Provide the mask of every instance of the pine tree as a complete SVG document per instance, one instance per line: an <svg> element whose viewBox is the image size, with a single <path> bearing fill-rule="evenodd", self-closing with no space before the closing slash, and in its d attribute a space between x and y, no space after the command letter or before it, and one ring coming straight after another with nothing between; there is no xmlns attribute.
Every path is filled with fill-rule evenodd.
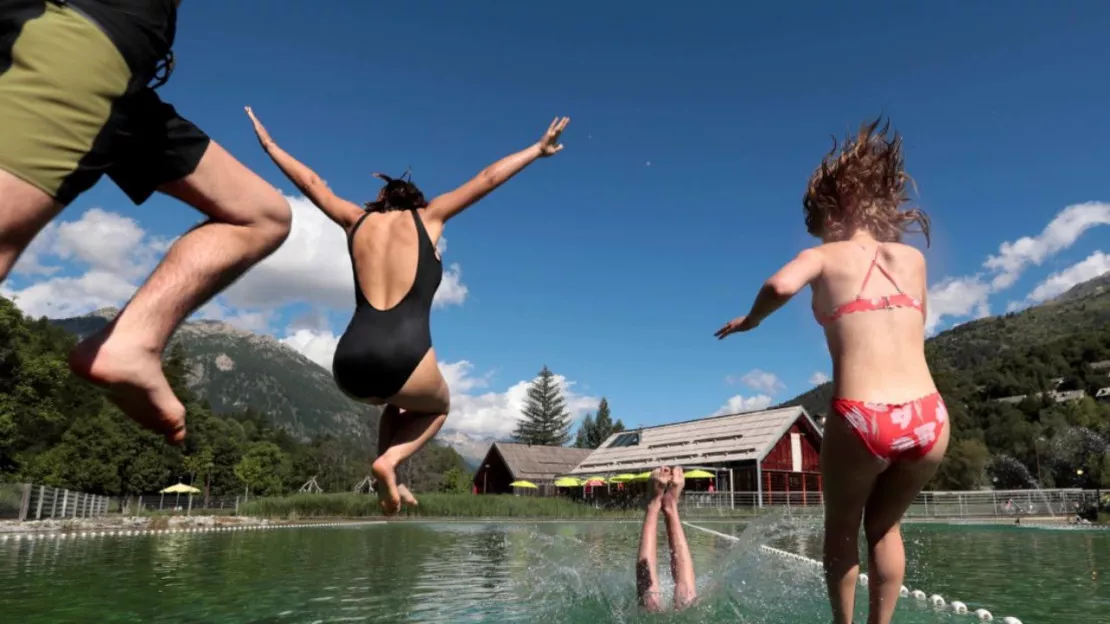
<svg viewBox="0 0 1110 624"><path fill-rule="evenodd" d="M578 448L594 448L590 444L595 426L592 414L587 414L580 424L575 437L575 442L574 446Z"/></svg>
<svg viewBox="0 0 1110 624"><path fill-rule="evenodd" d="M622 432L625 428L622 422L618 420L614 423L611 418L610 410L607 401L603 396L600 402L596 414L587 415L581 424L576 437L575 445L580 448L597 448L614 433Z"/></svg>
<svg viewBox="0 0 1110 624"><path fill-rule="evenodd" d="M522 411L522 418L513 434L514 441L534 445L547 445L560 446L566 444L571 438L570 428L571 424L570 414L566 409L566 404L554 375L545 364L537 377L531 383L527 392L525 405Z"/></svg>

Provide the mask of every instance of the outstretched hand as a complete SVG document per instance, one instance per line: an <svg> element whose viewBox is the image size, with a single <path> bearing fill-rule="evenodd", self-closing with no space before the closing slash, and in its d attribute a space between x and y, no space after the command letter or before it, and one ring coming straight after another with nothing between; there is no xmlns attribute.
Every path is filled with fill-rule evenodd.
<svg viewBox="0 0 1110 624"><path fill-rule="evenodd" d="M746 332L758 326L757 322L750 321L748 316L742 316L734 319L725 324L722 328L716 331L714 335L720 340L731 334L738 332Z"/></svg>
<svg viewBox="0 0 1110 624"><path fill-rule="evenodd" d="M245 106L245 111L251 120L257 137L262 147L265 148L274 143L268 132L255 115L251 107L249 106Z"/></svg>
<svg viewBox="0 0 1110 624"><path fill-rule="evenodd" d="M550 156L562 150L564 146L559 141L561 134L569 123L569 117L556 117L552 122L544 135L537 144L541 157L545 157Z"/></svg>

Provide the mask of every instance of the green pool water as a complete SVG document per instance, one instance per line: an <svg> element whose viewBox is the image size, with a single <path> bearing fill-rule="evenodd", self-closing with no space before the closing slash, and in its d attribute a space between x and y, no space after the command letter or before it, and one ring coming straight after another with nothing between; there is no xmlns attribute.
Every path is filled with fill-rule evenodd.
<svg viewBox="0 0 1110 624"><path fill-rule="evenodd" d="M685 613L649 616L637 610L632 569L639 534L637 523L399 523L328 528L0 542L0 621L27 624L74 622L202 622L300 624L335 622L541 622L545 624L613 622L686 622L817 623L829 620L819 569L758 550L761 543L813 557L821 549L816 525L778 519L747 526L730 523L694 523L739 538L732 540L687 528L698 577L700 604ZM1010 614L1026 623L1101 622L1110 609L1110 532L999 527L906 525L910 586L991 610L997 619ZM973 617L939 613L903 598L896 623L973 622ZM670 584L665 538L661 535L660 572L666 586Z"/></svg>

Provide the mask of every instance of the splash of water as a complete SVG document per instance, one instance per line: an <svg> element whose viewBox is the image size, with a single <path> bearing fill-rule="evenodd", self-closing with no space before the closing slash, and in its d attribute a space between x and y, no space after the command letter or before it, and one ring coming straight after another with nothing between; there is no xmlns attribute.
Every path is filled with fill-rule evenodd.
<svg viewBox="0 0 1110 624"><path fill-rule="evenodd" d="M997 483L1000 477L1005 478L1017 478L1039 494L1044 503L1044 507L1052 517L1056 516L1048 497L1025 465L1011 456L1004 454L994 456L987 469L992 475L992 482Z"/></svg>

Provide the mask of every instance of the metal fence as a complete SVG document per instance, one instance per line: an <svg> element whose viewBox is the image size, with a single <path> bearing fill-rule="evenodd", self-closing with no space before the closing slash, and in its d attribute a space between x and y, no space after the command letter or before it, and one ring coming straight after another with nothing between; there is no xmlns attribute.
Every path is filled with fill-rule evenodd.
<svg viewBox="0 0 1110 624"><path fill-rule="evenodd" d="M228 514L236 512L242 499L240 496L210 496L206 498L202 495L193 495L190 499L188 495L166 494L146 494L148 495L129 496L123 499L121 505L125 513L152 512L160 511L169 512L214 512L220 514Z"/></svg>
<svg viewBox="0 0 1110 624"><path fill-rule="evenodd" d="M5 484L0 489L0 518L17 519L21 521L32 520L79 518L86 518L106 515L117 508L109 497L42 485L22 484ZM18 492L18 505L14 505L13 492Z"/></svg>
<svg viewBox="0 0 1110 624"><path fill-rule="evenodd" d="M1097 500L1097 492L1077 489L1051 489L1042 490L944 491L927 491L919 494L905 516L912 518L970 518L1040 516L1075 516L1082 507ZM763 492L685 492L680 505L684 512L725 514L735 510L755 511L761 508L786 508L819 511L824 502L821 492Z"/></svg>

